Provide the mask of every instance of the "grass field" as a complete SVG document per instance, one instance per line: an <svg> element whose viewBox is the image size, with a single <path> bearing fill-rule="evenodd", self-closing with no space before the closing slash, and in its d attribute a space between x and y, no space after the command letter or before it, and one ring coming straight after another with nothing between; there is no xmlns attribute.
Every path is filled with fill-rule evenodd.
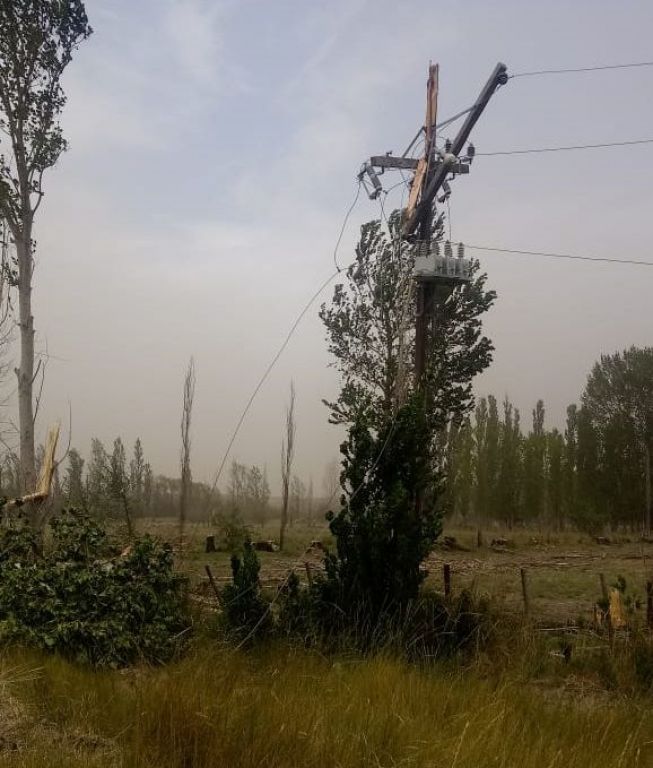
<svg viewBox="0 0 653 768"><path fill-rule="evenodd" d="M601 596L599 574L603 574L609 586L620 576L626 579L628 593L639 600L643 610L646 581L653 578L653 545L626 537L614 538L609 546L598 544L591 536L576 532L548 535L530 531L507 532L498 529L485 535L486 545L477 549L475 530L445 530L444 535L454 535L462 550L436 549L426 564L429 574L427 584L442 590L442 567L445 562L452 566L454 592L466 588L490 596L506 612L521 612L523 608L520 569L525 568L528 579L532 617L540 622L558 624L591 620L595 603ZM309 562L314 570L321 567L322 554L319 550L305 551L313 539L332 544L327 527L311 527L299 524L289 530L287 551L283 553L260 553L262 582L272 588L285 579L289 569L294 567L301 579L305 578L304 563ZM203 546L206 535L216 531L206 524L195 524L188 527L187 545L179 565L191 576L193 583L207 587L204 564L210 565L219 583L229 580L229 552L222 552L206 555ZM142 528L174 539L174 524L158 521L141 521ZM278 535L278 524L274 522L253 532L261 539L275 539ZM510 547L491 547L492 538L510 540Z"/></svg>
<svg viewBox="0 0 653 768"><path fill-rule="evenodd" d="M0 657L0 766L31 767L98 766L170 768L325 768L402 767L427 768L554 768L612 768L653 765L653 709L642 700L617 697L589 684L580 692L545 679L538 685L526 683L518 666L498 676L476 666L463 670L444 665L419 669L388 658L326 658L280 646L243 655L215 644L200 646L184 660L164 668L99 673L72 666L56 658L9 650Z"/></svg>
<svg viewBox="0 0 653 768"><path fill-rule="evenodd" d="M357 654L327 656L276 641L237 652L204 624L199 625L185 657L165 667L137 667L119 671L98 671L14 647L0 650L0 766L34 767L253 768L485 768L622 768L653 766L653 648L650 637L620 633L614 640L591 632L560 636L542 630L549 623L558 626L579 617L588 617L600 593L599 572L610 582L624 575L631 590L641 596L650 573L653 545L622 541L600 546L589 537L571 533L548 539L520 531L506 546L476 548L474 531L445 531L456 536L460 549L438 548L428 561L430 584L439 588L443 562L452 564L454 592L466 587L492 595L493 610L503 620L492 646L468 656L411 666L389 653L363 658ZM229 578L229 552L204 553L204 540L211 526L191 525L176 560L189 575L204 616L215 615L215 605L202 568L209 563L221 584ZM263 580L272 590L293 567L303 577L305 560L319 569L322 552L306 550L312 540L330 541L326 529L297 525L289 532L287 552L260 553ZM174 541L174 522L141 520L138 528ZM527 568L533 615L522 620L520 568ZM260 539L274 538L276 525L255 532ZM562 643L573 643L573 657L565 659Z"/></svg>

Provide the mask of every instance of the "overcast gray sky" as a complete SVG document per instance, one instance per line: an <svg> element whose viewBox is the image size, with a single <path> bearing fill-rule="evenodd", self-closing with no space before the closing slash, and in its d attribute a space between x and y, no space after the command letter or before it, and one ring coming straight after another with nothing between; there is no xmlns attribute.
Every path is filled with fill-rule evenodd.
<svg viewBox="0 0 653 768"><path fill-rule="evenodd" d="M38 225L35 319L39 345L51 354L39 435L55 417L67 421L69 399L73 406L73 444L86 453L93 435L109 444L117 434L130 444L139 435L157 472L177 473L183 371L192 353L198 367L192 468L197 479L211 479L247 397L303 304L332 269L332 252L345 212L354 197L356 172L366 155L403 150L423 119L426 71L429 59L440 63L440 116L469 107L497 60L515 71L651 60L652 2L467 2L330 0L326 1L88 0L87 9L95 32L70 66L65 83L69 99L63 122L71 147L48 178ZM535 399L544 398L550 424L562 424L567 403L578 399L588 369L600 353L650 343L653 269L482 253L479 257L499 298L485 325L496 346L495 363L477 382L478 394L510 395L527 421ZM452 238L478 244L622 258L651 258L649 227L653 198L653 145L630 148L476 159L471 175L456 182L451 204ZM496 94L472 136L479 152L653 137L652 68L514 80ZM234 458L267 466L274 489L288 380L294 377L298 395L298 472L319 482L325 461L337 455L339 437L319 400L336 392L337 379L329 364L316 307L297 332L254 405L234 447ZM379 215L378 204L361 199L351 218L339 254L347 262L360 224ZM399 188L390 201L400 204Z"/></svg>

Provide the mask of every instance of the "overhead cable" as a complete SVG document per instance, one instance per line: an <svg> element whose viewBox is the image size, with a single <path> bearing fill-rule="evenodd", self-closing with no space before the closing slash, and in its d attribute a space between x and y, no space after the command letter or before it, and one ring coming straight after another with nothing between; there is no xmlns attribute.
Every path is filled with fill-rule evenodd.
<svg viewBox="0 0 653 768"><path fill-rule="evenodd" d="M527 154L548 153L554 152L617 147L649 144L653 144L653 138L642 139L603 143L576 145L571 145L552 147L545 147L511 150L484 152L476 152L474 156L498 156Z"/></svg>
<svg viewBox="0 0 653 768"><path fill-rule="evenodd" d="M587 256L564 253L532 251L532 250L513 249L469 244L464 242L465 249L511 254L551 258L574 260L623 264L653 267L653 262L644 260L626 259L619 259L607 257L601 257Z"/></svg>
<svg viewBox="0 0 653 768"><path fill-rule="evenodd" d="M279 348L263 373L251 394L243 410L232 434L213 481L209 497L209 501L217 486L234 443L249 411L261 388L286 348L300 323L314 303L324 290L341 273L341 268L337 262L337 252L348 220L359 198L361 184L359 182L356 197L346 214L340 232L333 255L336 266L336 270L323 281L304 306L294 321Z"/></svg>
<svg viewBox="0 0 653 768"><path fill-rule="evenodd" d="M334 264L338 272L342 271L337 259L337 253L350 216L358 201L363 180L359 179L358 182L356 194L352 203L345 216L333 253L333 258Z"/></svg>
<svg viewBox="0 0 653 768"><path fill-rule="evenodd" d="M568 68L539 70L516 73L509 75L510 79L525 77L562 74L581 73L599 71L649 67L653 66L653 61L638 62L608 65L603 65L575 68Z"/></svg>

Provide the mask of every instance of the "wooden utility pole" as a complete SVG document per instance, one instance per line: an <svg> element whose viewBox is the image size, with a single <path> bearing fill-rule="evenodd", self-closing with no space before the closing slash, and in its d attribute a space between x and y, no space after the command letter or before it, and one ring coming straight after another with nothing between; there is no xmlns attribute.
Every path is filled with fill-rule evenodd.
<svg viewBox="0 0 653 768"><path fill-rule="evenodd" d="M507 81L507 72L504 64L498 63L452 143L446 143L444 150L438 151L436 147L437 103L439 87L439 65L430 66L427 87L427 100L425 132L425 156L418 161L408 206L404 214L403 233L407 239L417 234L417 250L419 256L433 262L434 271L426 270L420 274L416 274L417 282L415 374L417 388L424 387L429 329L432 324L436 297L440 293L446 295L458 283L466 281L464 271L448 269L446 264L439 271L432 255L432 232L435 200L440 189L445 188L442 200L447 199L450 193L446 178L451 174L459 172L462 166L468 173L469 165L461 164L458 158L473 128L496 89ZM469 153L469 162L474 153Z"/></svg>
<svg viewBox="0 0 653 768"><path fill-rule="evenodd" d="M427 83L427 92L426 115L424 130L425 134L425 146L424 157L420 159L412 184L409 200L405 215L406 220L412 216L425 184L431 180L433 172L433 165L430 161L432 157L435 143L439 81L439 64L429 66L429 75ZM434 284L430 281L419 279L417 286L415 361L415 375L417 388L423 387L426 370L426 354L429 322L433 313ZM430 250L433 213L430 208L428 212L420 221L419 243L427 254Z"/></svg>
<svg viewBox="0 0 653 768"><path fill-rule="evenodd" d="M379 177L387 170L396 169L414 170L409 200L402 219L402 237L415 244L416 313L415 360L415 387L426 395L426 384L429 341L429 334L433 332L435 304L445 298L456 286L469 281L470 263L463 258L462 246L458 254L459 258L454 258L450 243L445 249L444 257L440 256L432 242L433 229L439 227L441 219L434 225L435 203L447 200L451 192L448 180L460 174L468 174L475 153L472 145L468 147L466 157L461 154L473 128L496 90L508 80L507 69L504 63L498 63L474 104L467 110L438 125L439 64L430 65L427 83L426 115L424 124L401 157L394 157L389 153L383 156L372 156L362 167L358 177L371 199L376 199L384 191ZM447 141L438 149L436 141L436 130L465 115L464 121L453 141ZM424 155L418 159L407 157L410 151L422 134L424 135ZM422 500L419 492L416 499L417 511L421 510ZM425 396L424 407L429 406Z"/></svg>

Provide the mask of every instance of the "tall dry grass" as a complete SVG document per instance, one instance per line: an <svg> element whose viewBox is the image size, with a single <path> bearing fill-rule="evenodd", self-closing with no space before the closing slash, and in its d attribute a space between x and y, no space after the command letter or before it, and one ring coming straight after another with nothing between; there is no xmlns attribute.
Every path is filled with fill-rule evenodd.
<svg viewBox="0 0 653 768"><path fill-rule="evenodd" d="M653 711L640 700L614 698L592 689L577 697L554 687L546 689L521 683L518 675L486 676L476 667L462 671L441 665L429 669L412 667L388 657L326 659L316 654L279 647L243 654L215 646L203 646L182 661L164 668L98 673L54 659L16 651L6 652L0 662L1 692L23 719L13 725L12 745L2 742L2 713L0 709L0 766L103 766L175 768L342 768L383 767L510 768L611 768L653 765ZM24 672L12 678L11 669Z"/></svg>

